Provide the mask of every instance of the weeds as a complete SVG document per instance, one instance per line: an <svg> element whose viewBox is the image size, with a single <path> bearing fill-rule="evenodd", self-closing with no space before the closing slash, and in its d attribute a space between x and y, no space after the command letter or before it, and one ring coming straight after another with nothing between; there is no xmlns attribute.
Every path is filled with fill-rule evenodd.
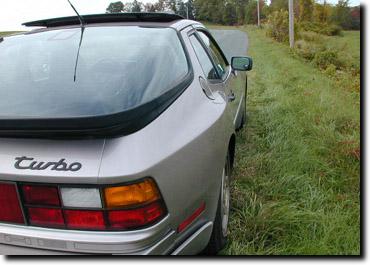
<svg viewBox="0 0 370 265"><path fill-rule="evenodd" d="M238 136L235 168L234 175L229 244L222 254L243 255L336 255L347 254L358 255L360 250L360 206L359 197L360 135L359 94L350 92L343 86L338 86L336 81L293 54L287 45L274 42L267 38L262 30L250 26L238 28L248 32L250 42L249 55L255 60L255 68L249 73L248 88L248 124Z"/></svg>

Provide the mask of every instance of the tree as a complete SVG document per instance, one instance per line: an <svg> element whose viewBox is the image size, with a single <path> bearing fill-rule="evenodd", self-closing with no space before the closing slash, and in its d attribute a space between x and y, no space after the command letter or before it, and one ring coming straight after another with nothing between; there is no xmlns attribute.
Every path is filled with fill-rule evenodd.
<svg viewBox="0 0 370 265"><path fill-rule="evenodd" d="M187 10L184 2L180 0L179 0L177 4L177 14L184 17L185 18L187 18Z"/></svg>
<svg viewBox="0 0 370 265"><path fill-rule="evenodd" d="M280 42L285 42L289 41L289 14L287 10L283 10L273 12L268 16L267 31L266 30L267 35L271 37Z"/></svg>
<svg viewBox="0 0 370 265"><path fill-rule="evenodd" d="M345 29L350 29L351 27L351 21L350 10L349 3L348 5L349 0L339 0L334 10L334 13L332 17L332 21L340 26Z"/></svg>
<svg viewBox="0 0 370 265"><path fill-rule="evenodd" d="M265 11L265 15L266 17L271 14L275 11L285 10L288 11L288 0L271 0L271 2L269 6L265 5L266 6ZM298 18L299 16L299 1L301 0L295 0L293 1L294 11L294 16Z"/></svg>
<svg viewBox="0 0 370 265"><path fill-rule="evenodd" d="M163 12L165 10L166 6L165 0L157 0L159 1L155 3L154 6L156 12Z"/></svg>
<svg viewBox="0 0 370 265"><path fill-rule="evenodd" d="M313 0L299 0L299 21L312 21L313 15L313 9L314 5Z"/></svg>
<svg viewBox="0 0 370 265"><path fill-rule="evenodd" d="M142 11L142 7L144 5L140 2L136 0L134 0L131 4L131 12L140 12Z"/></svg>
<svg viewBox="0 0 370 265"><path fill-rule="evenodd" d="M222 19L225 24L228 25L233 25L237 23L237 15L235 7L230 3L228 1L225 6L225 8Z"/></svg>
<svg viewBox="0 0 370 265"><path fill-rule="evenodd" d="M248 24L257 24L258 17L257 16L257 1L251 0L250 0L246 6L245 7L245 11L244 22ZM266 18L266 8L267 6L265 0L259 0L260 10L260 18L262 19Z"/></svg>
<svg viewBox="0 0 370 265"><path fill-rule="evenodd" d="M243 24L245 19L245 6L250 2L256 0L232 0L234 1L230 3L235 6L235 10L237 19L237 24Z"/></svg>
<svg viewBox="0 0 370 265"><path fill-rule="evenodd" d="M169 10L175 12L173 13L177 13L177 4L176 0L166 0L166 6Z"/></svg>
<svg viewBox="0 0 370 265"><path fill-rule="evenodd" d="M194 10L195 12L194 5L194 1L192 0L188 0L186 3L186 5L188 9L189 19L193 20L195 19Z"/></svg>
<svg viewBox="0 0 370 265"><path fill-rule="evenodd" d="M107 9L106 8L106 13L120 13L124 11L124 4L120 1L116 2L114 2L110 3Z"/></svg>
<svg viewBox="0 0 370 265"><path fill-rule="evenodd" d="M224 13L226 4L225 5L225 0L194 0L195 11L195 15L198 20L202 20L211 22L216 23L224 23L224 18L228 19L227 18L227 15Z"/></svg>
<svg viewBox="0 0 370 265"><path fill-rule="evenodd" d="M245 23L250 24L255 24L257 21L257 14L256 16L257 10L257 1L249 1L249 2L245 7Z"/></svg>
<svg viewBox="0 0 370 265"><path fill-rule="evenodd" d="M147 3L144 5L144 11L147 12L155 12L157 11L156 8L155 4Z"/></svg>
<svg viewBox="0 0 370 265"><path fill-rule="evenodd" d="M323 4L317 3L315 3L314 10L314 18L316 22L323 23L327 23L329 18L329 9L327 4L325 0Z"/></svg>
<svg viewBox="0 0 370 265"><path fill-rule="evenodd" d="M288 1L286 0L271 0L271 1L270 5L271 11L288 10Z"/></svg>

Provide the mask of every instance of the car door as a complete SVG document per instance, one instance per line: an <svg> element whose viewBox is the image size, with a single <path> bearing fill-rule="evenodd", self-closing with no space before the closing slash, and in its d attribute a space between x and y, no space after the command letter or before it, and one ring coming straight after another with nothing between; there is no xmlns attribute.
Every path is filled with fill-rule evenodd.
<svg viewBox="0 0 370 265"><path fill-rule="evenodd" d="M232 70L223 52L217 43L211 35L206 29L202 28L197 28L196 31L204 46L207 50L210 57L219 76L222 81L224 90L227 96L233 116L234 120L232 121L237 128L241 120L242 108L242 102L244 98L245 90L244 88L245 86L242 81L242 77L237 72Z"/></svg>

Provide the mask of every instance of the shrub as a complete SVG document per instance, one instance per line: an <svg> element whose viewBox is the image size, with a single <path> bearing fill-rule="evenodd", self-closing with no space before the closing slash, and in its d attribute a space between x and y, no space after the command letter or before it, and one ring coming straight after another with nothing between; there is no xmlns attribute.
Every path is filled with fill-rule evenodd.
<svg viewBox="0 0 370 265"><path fill-rule="evenodd" d="M337 68L335 69L341 69L343 66L342 62L339 59L338 52L333 50L324 50L317 53L316 53L313 59L313 63L320 68L320 69L325 70L331 65L333 65Z"/></svg>
<svg viewBox="0 0 370 265"><path fill-rule="evenodd" d="M289 20L288 11L284 10L279 10L281 11L275 11L271 13L268 17L267 28L266 34L276 40L280 42L287 42L289 39Z"/></svg>
<svg viewBox="0 0 370 265"><path fill-rule="evenodd" d="M327 66L327 67L324 71L324 73L330 76L334 77L337 71L337 69L335 65L331 64Z"/></svg>
<svg viewBox="0 0 370 265"><path fill-rule="evenodd" d="M315 44L311 42L308 42L304 40L298 40L295 44L295 52L301 57L310 61L314 59L316 53L320 51L322 48Z"/></svg>
<svg viewBox="0 0 370 265"><path fill-rule="evenodd" d="M310 31L325 35L332 36L341 35L341 27L337 25L331 24L322 23L314 22L308 22L307 21L299 23L298 27L302 30L305 31Z"/></svg>
<svg viewBox="0 0 370 265"><path fill-rule="evenodd" d="M308 32L300 32L299 37L301 39L305 41L312 42L323 43L323 36L315 32L311 31L306 31Z"/></svg>
<svg viewBox="0 0 370 265"><path fill-rule="evenodd" d="M327 25L325 26L321 29L319 33L330 36L336 36L341 35L341 29L342 31L341 27L340 27L336 25Z"/></svg>

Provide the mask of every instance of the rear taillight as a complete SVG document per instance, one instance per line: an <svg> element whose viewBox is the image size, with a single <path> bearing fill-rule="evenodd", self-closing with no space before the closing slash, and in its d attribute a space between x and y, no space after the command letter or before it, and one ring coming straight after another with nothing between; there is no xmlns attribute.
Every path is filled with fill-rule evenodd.
<svg viewBox="0 0 370 265"><path fill-rule="evenodd" d="M0 222L5 222L23 224L25 218L27 224L35 226L84 230L125 230L142 228L155 223L164 217L167 212L159 191L153 179L147 178L140 182L132 184L126 185L103 187L78 187L58 185L19 184L20 197L18 194L16 184L0 183ZM23 206L25 217L23 215L21 206Z"/></svg>
<svg viewBox="0 0 370 265"><path fill-rule="evenodd" d="M144 207L135 209L127 210L119 210L109 211L108 218L112 228L119 229L129 229L134 228L137 226L144 226L151 223L155 222L159 218L164 215L164 210L162 206L159 202L154 202Z"/></svg>
<svg viewBox="0 0 370 265"><path fill-rule="evenodd" d="M58 206L60 205L60 202L57 187L39 186L23 185L22 188L24 203L27 204L39 205Z"/></svg>
<svg viewBox="0 0 370 265"><path fill-rule="evenodd" d="M24 220L20 204L18 197L16 186L15 184L7 183L0 183L0 222L7 222L11 223L24 224Z"/></svg>
<svg viewBox="0 0 370 265"><path fill-rule="evenodd" d="M161 198L160 197L157 187L152 179L147 179L142 182L124 186L114 187L109 187L104 189L105 199L106 203L109 208L114 208L126 206L138 205L155 201Z"/></svg>
<svg viewBox="0 0 370 265"><path fill-rule="evenodd" d="M80 210L65 210L64 212L66 220L67 227L71 229L84 229L103 230L107 228L107 224L105 223L104 216L104 212L102 211Z"/></svg>
<svg viewBox="0 0 370 265"><path fill-rule="evenodd" d="M28 207L28 215L29 221L31 225L39 226L52 227L59 228L64 227L64 221L63 214L61 209L45 208L38 208Z"/></svg>

